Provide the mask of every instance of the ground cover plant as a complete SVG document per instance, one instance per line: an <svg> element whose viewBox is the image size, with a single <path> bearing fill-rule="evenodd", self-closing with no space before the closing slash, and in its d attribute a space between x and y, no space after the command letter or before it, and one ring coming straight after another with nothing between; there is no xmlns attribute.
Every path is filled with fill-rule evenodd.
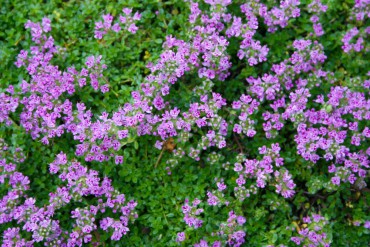
<svg viewBox="0 0 370 247"><path fill-rule="evenodd" d="M370 19L370 0L294 0L276 1L272 0L132 1L4 1L0 5L0 83L0 226L2 246L308 246L368 246L370 239L369 157L370 153L370 58L369 53Z"/></svg>

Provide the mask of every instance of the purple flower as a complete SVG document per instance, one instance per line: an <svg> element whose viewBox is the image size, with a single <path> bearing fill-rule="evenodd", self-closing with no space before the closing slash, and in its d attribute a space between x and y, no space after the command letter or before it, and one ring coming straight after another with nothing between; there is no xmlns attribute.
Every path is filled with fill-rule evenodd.
<svg viewBox="0 0 370 247"><path fill-rule="evenodd" d="M340 184L340 177L335 176L337 177L332 177L331 181L332 181L333 184L338 185Z"/></svg>
<svg viewBox="0 0 370 247"><path fill-rule="evenodd" d="M369 229L370 227L370 221L365 221L364 226L365 228Z"/></svg>
<svg viewBox="0 0 370 247"><path fill-rule="evenodd" d="M179 242L183 242L184 241L186 236L185 237L185 232L181 232L177 233L177 236L176 241Z"/></svg>

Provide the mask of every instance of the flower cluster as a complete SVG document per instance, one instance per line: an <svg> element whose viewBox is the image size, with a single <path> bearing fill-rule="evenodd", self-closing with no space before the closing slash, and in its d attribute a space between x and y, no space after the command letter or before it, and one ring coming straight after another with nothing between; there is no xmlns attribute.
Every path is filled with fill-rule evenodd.
<svg viewBox="0 0 370 247"><path fill-rule="evenodd" d="M246 25L242 23L242 18L234 16L232 25L227 29L226 34L229 38L233 36L237 37L242 36L243 40L240 45L240 49L237 55L239 59L247 58L249 65L253 66L260 62L267 61L267 55L269 50L266 45L262 46L259 41L254 40L253 38L258 28L258 22L253 3L246 4L240 6L241 10L245 15L247 21Z"/></svg>
<svg viewBox="0 0 370 247"><path fill-rule="evenodd" d="M75 122L72 102L64 96L72 96L76 91L78 86L81 88L85 86L89 79L92 87L96 90L100 89L102 92L106 92L110 89L107 84L100 85L99 79L103 78L102 71L106 69L106 65L101 63L101 56L91 56L87 58L86 67L78 71L74 67L70 67L65 71L59 70L58 66L52 65L52 59L60 50L54 43L53 37L47 35L51 28L49 19L44 18L42 24L30 22L29 20L24 27L31 29L32 38L36 45L32 47L30 52L22 50L18 56L17 62L15 64L19 67L25 67L31 79L29 82L23 80L20 86L22 91L16 92L11 91L13 95L9 98L2 94L1 98L3 102L12 102L11 106L7 103L6 107L7 111L14 111L19 101L23 107L20 116L20 123L31 136L35 139L41 137L44 144L48 144L50 139L56 137L60 137L65 131L69 131L74 126ZM62 124L58 124L61 120Z"/></svg>
<svg viewBox="0 0 370 247"><path fill-rule="evenodd" d="M366 25L366 21L370 16L370 5L369 1L365 0L356 0L351 12L352 14L350 19L356 21L356 25L347 31L342 39L343 44L342 48L345 53L348 53L354 51L359 52L365 49L366 53L368 50L367 43L365 42L370 34L370 26ZM363 22L365 25L361 25ZM355 38L356 36L356 40L352 40Z"/></svg>
<svg viewBox="0 0 370 247"><path fill-rule="evenodd" d="M225 13L227 4L228 6L232 1L209 1L207 2L211 7L210 15L202 12L199 8L197 3L191 3L191 14L189 19L194 25L192 29L193 34L192 40L190 43L192 49L194 49L196 56L192 57L192 63L199 67L198 72L200 78L204 77L209 79L213 79L217 78L224 81L229 74L228 70L231 66L226 49L229 44L228 40L221 33L226 27L222 21L229 19L229 16Z"/></svg>
<svg viewBox="0 0 370 247"><path fill-rule="evenodd" d="M253 137L256 133L256 131L254 127L255 121L250 116L255 112L258 110L259 102L252 98L251 96L243 94L240 98L240 100L238 101L234 101L232 105L232 108L236 110L240 111L238 118L240 122L235 123L233 128L233 132L240 134L242 133L249 137Z"/></svg>
<svg viewBox="0 0 370 247"><path fill-rule="evenodd" d="M196 229L201 227L204 221L198 218L200 214L204 212L205 211L201 208L197 208L198 206L201 202L198 198L194 199L192 203L190 205L188 199L185 200L185 204L182 207L182 211L184 215L184 220L185 222L188 226L193 228Z"/></svg>
<svg viewBox="0 0 370 247"><path fill-rule="evenodd" d="M365 48L365 42L364 37L368 36L370 33L370 27L365 30L365 31L360 33L360 30L356 27L354 27L346 32L342 40L343 44L342 48L344 52L348 53L352 51L359 52ZM353 40L357 35L357 41L356 39L354 43ZM351 42L352 40L352 44Z"/></svg>
<svg viewBox="0 0 370 247"><path fill-rule="evenodd" d="M352 184L356 183L359 188L363 188L366 184L363 179L367 174L366 169L368 169L370 164L367 155L362 152L364 151L356 152L351 151L346 144L347 139L353 146L360 146L362 141L365 141L368 137L368 128L359 129L359 122L366 120L370 120L369 104L364 93L350 91L347 87L334 86L331 90L326 101L322 95L315 101L321 105L321 110L309 109L303 113L307 123L302 122L298 125L296 139L298 153L305 159L314 163L323 158L327 161L336 161L329 168L329 173L336 173L332 180L333 185L339 185L340 181L348 182ZM320 149L324 151L323 155L317 154ZM343 116L350 116L350 119ZM366 152L370 152L367 148Z"/></svg>
<svg viewBox="0 0 370 247"><path fill-rule="evenodd" d="M137 217L134 210L137 203L133 201L126 202L125 196L113 188L109 179L105 178L101 182L98 176L98 172L86 168L76 161L68 162L66 155L62 153L59 154L54 162L50 164L50 173L53 174L60 172L59 177L62 181L68 182L66 186L58 187L55 192L50 192L49 204L37 208L35 198L28 197L26 193L29 188L30 181L28 177L17 171L17 165L7 161L7 157L16 162L21 162L25 159L19 154L21 150L15 149L16 153L13 155L8 155L7 146L2 144L0 168L1 172L1 183L7 183L11 188L8 193L0 201L0 224L4 224L8 222L15 221L23 226L22 230L31 233L31 240L23 239L19 228L9 228L4 233L4 243L22 242L24 246L33 246L33 243L43 242L48 246L53 246L56 244L63 246L82 246L83 243L88 243L93 241L92 231L97 230L96 219L101 218L100 213L104 213L109 209L114 213L120 215L119 220L115 220L109 217L103 218L100 222L100 228L106 231L110 228L113 230L111 240L118 240L129 231L128 224L129 220ZM71 232L62 230L58 220L53 219L55 211L65 206L73 201L81 201L86 196L93 196L99 198L96 205L91 205L84 208L75 208L71 213L71 218L76 219Z"/></svg>
<svg viewBox="0 0 370 247"><path fill-rule="evenodd" d="M290 18L296 18L300 16L300 10L297 6L300 4L300 0L286 0L281 2L279 7L274 7L270 10L267 10L267 8L264 4L260 4L259 14L260 13L262 18L264 18L264 22L268 27L268 31L270 32L274 32L278 29L279 25L282 28L286 27Z"/></svg>
<svg viewBox="0 0 370 247"><path fill-rule="evenodd" d="M325 227L329 222L322 216L318 214L312 214L311 218L308 216L303 218L304 228L299 231L300 237L292 237L291 240L292 241L297 245L310 246L314 247L315 246L322 246L329 247L331 242L329 239L329 237L325 232Z"/></svg>
<svg viewBox="0 0 370 247"><path fill-rule="evenodd" d="M281 149L278 143L271 145L271 149L264 146L259 148L259 153L264 156L260 160L254 159L249 159L243 160L242 156L239 157L239 161L234 165L234 171L238 173L239 177L235 180L237 185L234 189L234 192L237 198L242 201L252 193L255 194L258 188L265 188L268 182L272 183L276 188L276 192L282 195L286 198L292 197L295 193L294 188L295 188L295 184L292 179L291 175L286 169L281 167L283 164L284 160L279 154ZM256 185L253 184L246 188L248 180L256 177ZM240 163L244 162L244 166Z"/></svg>
<svg viewBox="0 0 370 247"><path fill-rule="evenodd" d="M196 247L206 247L210 246L215 247L228 246L238 247L242 245L245 241L246 233L242 230L243 226L246 221L245 217L235 214L233 210L228 213L228 218L225 222L221 222L219 226L219 230L217 232L213 232L211 235L222 240L217 240L210 243L210 245L206 239L202 239L199 243L193 245Z"/></svg>
<svg viewBox="0 0 370 247"><path fill-rule="evenodd" d="M217 190L212 191L208 191L207 194L208 199L207 202L209 206L215 206L228 205L229 203L225 198L224 191L227 187L223 180L224 179L215 179L217 187Z"/></svg>
<svg viewBox="0 0 370 247"><path fill-rule="evenodd" d="M104 35L105 35L111 30L117 33L121 31L122 29L126 30L131 33L134 34L137 32L138 28L135 23L141 19L141 15L139 12L135 12L135 14L132 14L132 9L130 8L123 8L122 13L123 11L123 15L120 15L119 20L120 21L116 23L112 25L112 24L114 17L109 14L102 15L103 21L97 22L95 24L95 33L94 37L97 39L102 39Z"/></svg>
<svg viewBox="0 0 370 247"><path fill-rule="evenodd" d="M217 235L225 235L228 237L226 243L231 246L238 247L242 245L245 241L245 239L246 233L243 231L241 226L243 226L246 221L245 217L236 215L233 211L229 211L229 216L226 222L220 224L220 228L218 232L217 231Z"/></svg>
<svg viewBox="0 0 370 247"><path fill-rule="evenodd" d="M9 87L8 92L10 92L10 95L9 95L5 93L0 93L0 110L1 108L0 115L0 123L1 123L5 122L7 125L11 125L12 123L12 121L10 117L9 119L9 115L11 112L15 112L19 104L19 99L16 97L12 97L13 91L14 90L13 87Z"/></svg>
<svg viewBox="0 0 370 247"><path fill-rule="evenodd" d="M320 17L318 15L323 12L326 12L328 7L320 2L322 1L320 0L313 0L308 6L308 11L311 13L316 13L310 17L311 22L312 20L314 32L317 37L323 36L324 32L322 25L319 21L320 21Z"/></svg>

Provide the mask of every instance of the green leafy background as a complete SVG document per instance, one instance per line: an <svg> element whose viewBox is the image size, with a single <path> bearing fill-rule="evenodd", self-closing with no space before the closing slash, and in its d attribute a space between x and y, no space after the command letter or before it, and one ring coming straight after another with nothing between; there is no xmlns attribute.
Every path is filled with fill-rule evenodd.
<svg viewBox="0 0 370 247"><path fill-rule="evenodd" d="M136 89L150 71L144 66L151 61L156 61L162 49L162 44L168 34L185 39L189 25L188 18L189 6L181 1L128 0L124 1L18 1L2 0L0 6L0 77L1 89L29 79L25 71L15 67L14 63L20 50L29 48L31 44L30 33L23 28L27 20L38 22L46 15L52 22L52 33L57 45L67 49L52 61L62 69L75 65L78 69L89 55L101 55L108 68L105 72L111 86L111 91L103 95L87 87L77 92L71 100L75 103L84 102L94 113L111 112L117 109L130 99L130 92ZM224 177L227 183L235 178L235 173L221 168L221 164L211 165L203 159L198 163L184 157L173 170L171 175L167 174L165 161L172 155L165 153L158 167L154 169L160 151L152 147L156 140L152 137L141 137L134 140L119 151L125 158L124 164L117 166L112 162L100 163L89 163L88 166L111 178L116 188L137 201L139 218L130 227L130 232L118 242L110 242L108 234L101 233L102 246L178 246L175 240L177 232L185 230L181 208L185 199L204 198L207 191L215 188L214 177ZM370 241L369 231L361 227L354 227L351 221L369 219L370 196L368 191L354 192L348 185L335 192L326 191L323 181L328 180L327 165L320 163L310 170L305 167L305 161L297 155L294 143L294 129L288 127L273 141L283 143L283 153L288 169L292 172L299 189L296 196L290 200L285 200L276 194L273 189L260 192L239 205L237 210L248 219L245 228L247 234L245 246L262 246L283 244L294 246L289 240L293 232L287 228L311 211L323 213L331 221L329 234L332 234L333 246L367 246ZM231 77L225 82L216 82L216 91L221 92L229 102L238 98L245 90L245 78L269 72L271 65L287 58L292 50L289 46L295 39L304 38L313 30L304 6L301 18L290 20L288 27L268 34L265 27L260 28L257 38L270 48L267 62L252 68L236 58L239 40L231 39L228 52L232 57ZM11 128L1 125L0 136L15 146L21 146L25 151L27 158L20 168L21 172L30 177L31 189L29 196L36 197L39 205L47 203L48 193L61 184L60 180L48 173L48 164L54 160L56 154L62 151L73 157L75 141L69 133L55 140L47 147L31 137L15 124ZM329 0L327 4L329 8L322 18L325 35L318 39L324 46L328 58L324 65L325 70L333 71L338 82L349 83L347 78L367 74L370 58L366 53L354 54L344 54L341 50L341 38L351 26L348 20L353 1ZM118 17L123 7L130 7L142 13L139 30L135 35L124 33L112 34L100 41L94 39L94 25L106 12ZM187 240L183 245L188 245L217 230L217 222L226 220L228 211L224 208L205 208L204 227L196 231L186 230ZM191 91L199 82L194 75L188 75L171 90L171 102L181 108L188 106L193 96ZM258 157L257 148L267 143L263 133L250 140L246 138L239 140L250 157ZM77 206L87 205L94 200L88 197L85 202L72 204L58 211L56 216L65 228L71 227L70 211ZM236 142L220 153L232 164L238 149ZM228 9L240 14L239 6L241 1L236 1ZM15 123L19 123L18 112L11 115ZM15 224L14 222L0 226L1 231ZM330 84L320 89L328 93ZM302 5L307 6L308 1L302 0ZM2 194L8 188L0 188ZM275 1L266 1L272 6ZM197 141L196 135L192 140Z"/></svg>

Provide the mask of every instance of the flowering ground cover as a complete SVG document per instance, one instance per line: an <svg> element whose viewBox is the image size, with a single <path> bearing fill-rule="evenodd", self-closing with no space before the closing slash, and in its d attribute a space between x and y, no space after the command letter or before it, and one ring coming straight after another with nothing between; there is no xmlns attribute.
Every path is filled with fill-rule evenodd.
<svg viewBox="0 0 370 247"><path fill-rule="evenodd" d="M370 202L369 175L370 160L370 0L253 0L117 1L12 1L4 0L0 7L0 194L0 229L2 246L270 246L367 246L370 242Z"/></svg>

